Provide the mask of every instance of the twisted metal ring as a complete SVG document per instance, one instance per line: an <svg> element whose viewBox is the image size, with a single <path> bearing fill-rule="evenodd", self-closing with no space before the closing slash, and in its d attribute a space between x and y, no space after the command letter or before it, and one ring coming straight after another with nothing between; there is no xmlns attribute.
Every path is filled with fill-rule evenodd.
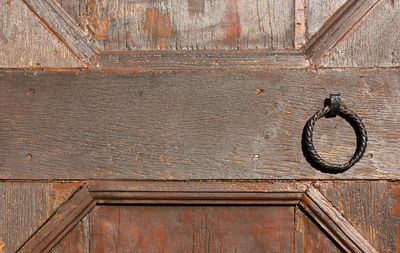
<svg viewBox="0 0 400 253"><path fill-rule="evenodd" d="M346 120L353 128L356 134L357 140L357 147L355 152L353 156L347 163L343 164L336 164L327 162L322 159L316 151L314 147L312 139L313 135L313 131L316 121L327 114L332 110L328 105L322 109L314 114L307 122L304 128L303 135L303 151L311 164L318 169L324 172L331 173L338 173L346 171L361 159L365 151L367 144L367 133L364 125L359 117L355 113L350 110L346 108L340 108L337 114Z"/></svg>

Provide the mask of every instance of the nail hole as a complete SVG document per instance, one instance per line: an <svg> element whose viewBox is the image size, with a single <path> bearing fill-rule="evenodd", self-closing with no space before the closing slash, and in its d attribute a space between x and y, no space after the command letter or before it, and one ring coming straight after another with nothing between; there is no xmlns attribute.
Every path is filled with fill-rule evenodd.
<svg viewBox="0 0 400 253"><path fill-rule="evenodd" d="M35 90L31 88L31 89L28 90L28 94L29 96L34 94L35 92Z"/></svg>

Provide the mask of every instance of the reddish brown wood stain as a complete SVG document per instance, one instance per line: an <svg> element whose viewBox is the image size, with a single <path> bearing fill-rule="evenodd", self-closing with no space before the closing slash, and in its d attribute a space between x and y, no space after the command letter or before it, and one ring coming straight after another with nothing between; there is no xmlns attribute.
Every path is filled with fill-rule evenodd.
<svg viewBox="0 0 400 253"><path fill-rule="evenodd" d="M90 252L193 252L289 252L293 251L294 208L286 206L148 206L97 206L90 214Z"/></svg>
<svg viewBox="0 0 400 253"><path fill-rule="evenodd" d="M242 31L238 9L237 4L237 0L228 0L225 12L224 18L221 22L222 27L225 32L225 36L221 43L223 43L232 47L237 47L239 38Z"/></svg>
<svg viewBox="0 0 400 253"><path fill-rule="evenodd" d="M88 30L96 37L99 38L103 38L107 34L108 28L108 24L107 19L103 18L102 15L101 10L103 9L100 3L97 3L97 0L88 0L86 5L87 17L86 16Z"/></svg>
<svg viewBox="0 0 400 253"><path fill-rule="evenodd" d="M400 218L400 185L398 184L394 185L393 185L391 189L391 194L394 199L394 201L391 212L393 216ZM400 253L400 224L398 224L395 226L396 244L396 253Z"/></svg>
<svg viewBox="0 0 400 253"><path fill-rule="evenodd" d="M198 17L202 17L204 13L205 9L205 0L187 0L188 2L188 10L189 14L192 18L194 16Z"/></svg>
<svg viewBox="0 0 400 253"><path fill-rule="evenodd" d="M171 20L170 13L165 13L161 12L156 8L148 8L145 12L145 18L143 22L144 29L147 31L148 36L148 40L150 44L150 48L155 49L168 49L169 41L170 36L172 35L173 31L171 24Z"/></svg>

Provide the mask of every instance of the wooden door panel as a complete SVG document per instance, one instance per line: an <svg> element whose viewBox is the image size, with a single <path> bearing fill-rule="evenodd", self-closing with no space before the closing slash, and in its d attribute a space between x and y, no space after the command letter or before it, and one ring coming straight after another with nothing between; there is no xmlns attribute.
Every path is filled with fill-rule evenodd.
<svg viewBox="0 0 400 253"><path fill-rule="evenodd" d="M115 250L119 252L234 252L282 252L289 252L293 250L293 207L255 206L96 206L89 216L89 222L90 252L109 252Z"/></svg>
<svg viewBox="0 0 400 253"><path fill-rule="evenodd" d="M130 182L108 183L93 182L77 191L17 252L48 252L54 248L55 252L61 252L68 248L74 253L74 249L92 252L133 249L148 251L165 251L169 252L198 250L202 252L230 251L236 249L243 251L291 252L296 251L322 250L326 253L325 247L336 247L346 252L378 252L368 242L318 190L308 183L282 184L270 184L241 182L226 184L231 186L229 191L224 190L224 182L203 182L143 182L138 184Z"/></svg>
<svg viewBox="0 0 400 253"><path fill-rule="evenodd" d="M400 2L392 0L220 0L158 0L154 1L128 0L8 0L0 3L0 159L0 253L29 252L92 252L129 251L132 247L144 252L197 250L201 252L231 251L254 252L400 252L400 197L398 184L399 120L400 54L399 49ZM367 128L369 142L365 155L354 167L342 174L325 174L311 167L303 156L301 141L302 130L307 119L322 106L329 93L341 93L345 105L361 117ZM347 161L354 151L356 142L353 130L345 121L338 118L319 120L314 133L314 145L325 160L342 163Z"/></svg>
<svg viewBox="0 0 400 253"><path fill-rule="evenodd" d="M294 217L294 206L288 206L96 206L94 210L80 222L52 249L51 253L77 253L100 252L232 252L325 252L333 253L342 251L315 223L300 210L296 209L296 221Z"/></svg>

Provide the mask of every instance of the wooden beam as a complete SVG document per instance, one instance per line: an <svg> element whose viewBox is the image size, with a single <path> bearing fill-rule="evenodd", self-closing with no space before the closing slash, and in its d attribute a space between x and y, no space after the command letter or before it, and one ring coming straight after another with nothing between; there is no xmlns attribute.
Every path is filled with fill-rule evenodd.
<svg viewBox="0 0 400 253"><path fill-rule="evenodd" d="M58 4L51 0L43 0L39 1L33 0L23 0L27 5L42 21L71 51L77 58L85 64L89 64L94 57L100 50L92 43L90 41L83 32L68 15Z"/></svg>
<svg viewBox="0 0 400 253"><path fill-rule="evenodd" d="M380 1L378 0L348 0L331 18L308 42L305 48L305 51L314 67L318 67L320 60L330 52L346 35L350 30L358 25L375 5Z"/></svg>
<svg viewBox="0 0 400 253"><path fill-rule="evenodd" d="M400 84L398 69L381 70L329 70L211 71L157 72L108 74L101 72L86 71L68 72L45 72L3 71L0 80L0 143L1 179L172 179L179 180L204 179L400 179L400 172L396 163L399 149L400 130L394 126L400 124L400 105L396 103L400 92L397 88ZM319 172L308 164L302 153L301 138L304 125L315 112L323 107L324 99L336 91L340 91L347 106L362 118L367 130L369 139L367 152L359 163L344 173L333 175ZM339 117L334 119L322 119L318 121L314 134L314 142L319 153L332 161L347 161L355 149L355 135L350 125Z"/></svg>

